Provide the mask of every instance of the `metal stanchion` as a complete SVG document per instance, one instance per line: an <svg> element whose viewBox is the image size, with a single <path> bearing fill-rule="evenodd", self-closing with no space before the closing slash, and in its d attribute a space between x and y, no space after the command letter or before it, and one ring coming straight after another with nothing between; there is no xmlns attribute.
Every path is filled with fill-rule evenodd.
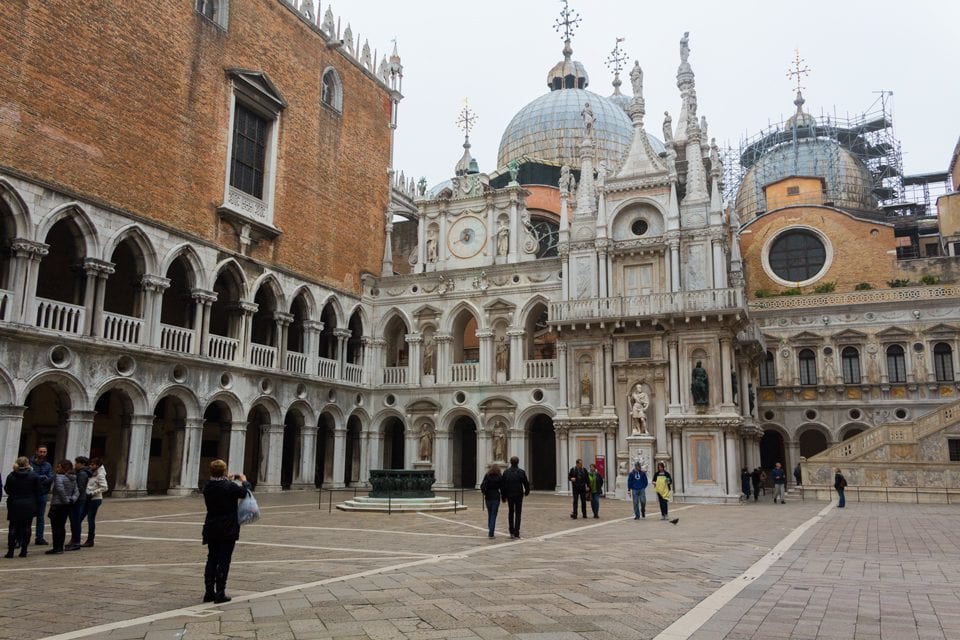
<svg viewBox="0 0 960 640"><path fill-rule="evenodd" d="M332 513L332 496L333 492L332 490L328 490L329 495L328 502L328 513Z"/></svg>

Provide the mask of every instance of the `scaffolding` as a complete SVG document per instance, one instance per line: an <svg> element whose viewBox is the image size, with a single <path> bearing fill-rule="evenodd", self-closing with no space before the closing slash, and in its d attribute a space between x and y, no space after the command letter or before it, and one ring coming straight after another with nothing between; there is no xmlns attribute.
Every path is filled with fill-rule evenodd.
<svg viewBox="0 0 960 640"><path fill-rule="evenodd" d="M854 116L840 116L835 113L812 116L800 110L790 118L770 125L758 134L741 140L738 148L727 147L724 165L728 204L735 206L741 217L748 219L767 211L765 186L791 176L820 177L823 182L823 203L840 207L900 215L916 213L908 207L892 207L905 202L901 147L894 133L892 118L887 103L888 92L881 92L876 102L864 113ZM858 161L851 163L850 154Z"/></svg>

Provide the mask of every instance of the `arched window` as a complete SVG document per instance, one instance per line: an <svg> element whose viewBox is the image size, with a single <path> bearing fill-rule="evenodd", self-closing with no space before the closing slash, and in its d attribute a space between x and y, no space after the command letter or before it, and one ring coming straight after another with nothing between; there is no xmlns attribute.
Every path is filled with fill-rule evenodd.
<svg viewBox="0 0 960 640"><path fill-rule="evenodd" d="M952 353L952 349L949 344L940 342L936 344L933 351L934 357L934 365L936 381L941 382L951 382L955 380Z"/></svg>
<svg viewBox="0 0 960 640"><path fill-rule="evenodd" d="M342 86L339 78L336 72L333 68L328 68L323 72L321 87L321 102L325 105L333 109L338 112L342 112Z"/></svg>
<svg viewBox="0 0 960 640"><path fill-rule="evenodd" d="M228 0L196 0L195 5L195 11L222 28L227 29L227 20Z"/></svg>
<svg viewBox="0 0 960 640"><path fill-rule="evenodd" d="M798 355L799 376L801 385L817 385L817 380L816 356L813 350L809 349L802 349Z"/></svg>
<svg viewBox="0 0 960 640"><path fill-rule="evenodd" d="M848 346L843 349L841 353L842 369L843 383L849 385L861 384L861 371L859 353L855 347Z"/></svg>
<svg viewBox="0 0 960 640"><path fill-rule="evenodd" d="M773 352L768 350L764 361L760 364L759 379L759 386L776 386L776 381L775 360Z"/></svg>
<svg viewBox="0 0 960 640"><path fill-rule="evenodd" d="M891 345L886 349L888 379L890 383L906 383L906 373L905 356L903 347L899 345Z"/></svg>

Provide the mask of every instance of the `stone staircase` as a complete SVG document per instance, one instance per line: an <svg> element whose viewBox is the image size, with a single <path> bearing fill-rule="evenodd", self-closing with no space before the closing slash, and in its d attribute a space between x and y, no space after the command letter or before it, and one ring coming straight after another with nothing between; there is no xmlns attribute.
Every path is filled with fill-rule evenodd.
<svg viewBox="0 0 960 640"><path fill-rule="evenodd" d="M960 439L960 400L943 406L915 420L880 425L833 446L801 463L804 482L804 498L834 499L833 483L835 470L840 467L848 481L846 500L950 503L960 502L960 461L950 462L949 439Z"/></svg>
<svg viewBox="0 0 960 640"><path fill-rule="evenodd" d="M466 506L448 497L398 498L374 498L366 496L358 496L336 505L336 509L344 511L369 512L385 513L445 512L467 510Z"/></svg>

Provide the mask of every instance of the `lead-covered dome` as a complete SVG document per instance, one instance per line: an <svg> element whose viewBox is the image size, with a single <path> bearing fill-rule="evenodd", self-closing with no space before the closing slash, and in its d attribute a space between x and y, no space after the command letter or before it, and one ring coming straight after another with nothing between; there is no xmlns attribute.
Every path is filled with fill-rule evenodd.
<svg viewBox="0 0 960 640"><path fill-rule="evenodd" d="M585 104L589 102L594 113L594 136L597 158L606 162L608 167L618 166L631 145L633 134L633 126L624 109L609 99L584 89L565 88L552 91L530 102L515 115L504 131L498 153L497 167L504 167L512 160L526 159L561 165L579 166L579 147L583 134L583 121L581 113ZM662 143L650 135L652 147L658 153L664 150Z"/></svg>

